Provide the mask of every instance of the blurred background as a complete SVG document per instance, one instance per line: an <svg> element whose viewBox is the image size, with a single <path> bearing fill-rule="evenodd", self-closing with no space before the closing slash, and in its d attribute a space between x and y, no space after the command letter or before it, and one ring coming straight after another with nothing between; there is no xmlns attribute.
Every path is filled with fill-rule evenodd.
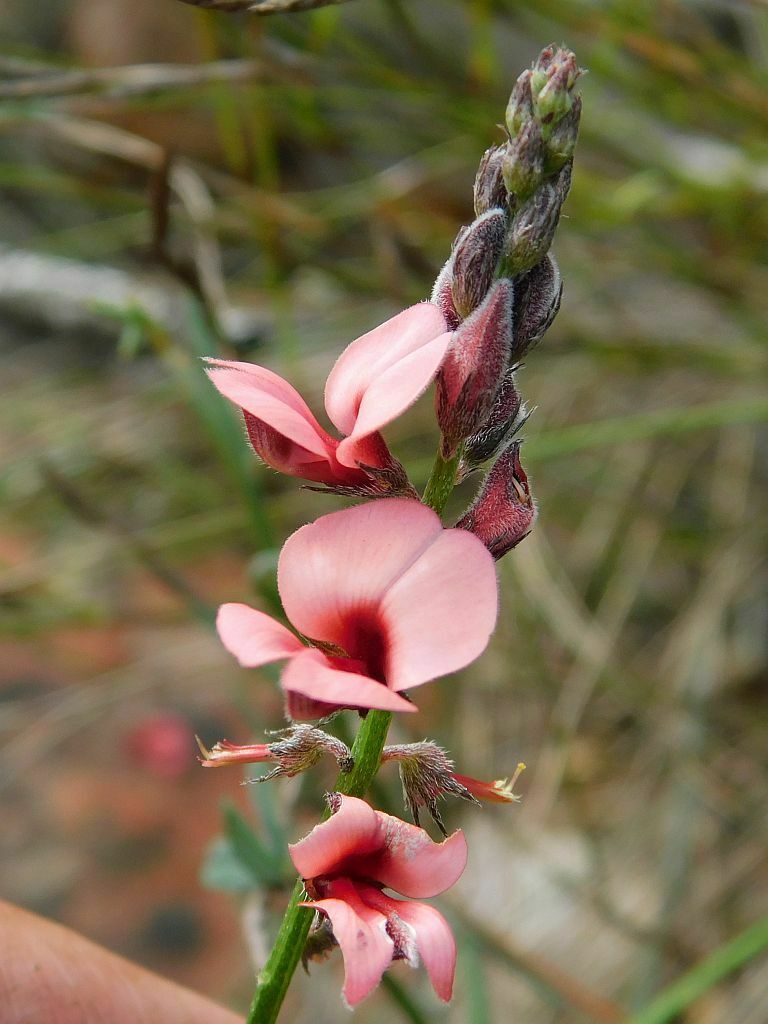
<svg viewBox="0 0 768 1024"><path fill-rule="evenodd" d="M525 399L535 407L523 453L541 511L535 532L501 563L503 614L489 652L466 672L423 689L419 715L396 723L399 739L435 738L449 748L462 772L495 779L525 760L520 806L446 807L447 824L468 830L471 864L452 896L437 902L457 927L461 949L455 1003L439 1007L422 974L399 964L355 1017L362 1022L448 1022L765 1024L768 1019L768 945L766 599L768 208L768 4L763 0L365 0L274 18L224 14L164 0L7 0L0 13L0 349L4 355L0 415L0 642L0 893L242 1011L286 897L285 843L308 830L334 774L329 763L304 780L241 788L239 770L199 770L192 736L245 742L282 723L274 674L239 671L210 627L217 602L242 599L271 607L277 549L291 530L341 504L256 465L235 414L203 379L198 356L211 353L260 361L288 377L320 409L324 376L345 343L428 292L460 225L471 221L472 178L483 150L498 139L510 86L548 42L568 44L588 71L573 187L554 247L566 285L560 317L519 376ZM340 954L297 975L284 1012L296 1024L343 1020ZM418 483L425 481L437 440L429 396L386 434ZM381 774L392 808L401 809L397 778ZM473 492L456 494L456 514Z"/></svg>

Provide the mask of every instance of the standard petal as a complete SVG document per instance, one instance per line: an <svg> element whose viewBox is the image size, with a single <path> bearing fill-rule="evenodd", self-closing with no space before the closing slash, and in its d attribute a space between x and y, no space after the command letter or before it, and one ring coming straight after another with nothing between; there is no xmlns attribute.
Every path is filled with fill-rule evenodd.
<svg viewBox="0 0 768 1024"><path fill-rule="evenodd" d="M386 823L381 820L381 816L365 801L355 797L341 795L333 798L339 801L339 808L327 820L315 826L309 834L295 844L289 844L288 850L295 867L302 878L315 878L337 873L354 856L371 854L382 847L386 836Z"/></svg>
<svg viewBox="0 0 768 1024"><path fill-rule="evenodd" d="M417 951L426 969L436 995L444 1002L449 1002L452 996L457 954L455 938L447 921L437 910L426 904L416 901L397 901L396 912L415 932Z"/></svg>
<svg viewBox="0 0 768 1024"><path fill-rule="evenodd" d="M392 816L377 812L386 824L386 835L383 847L378 851L355 859L354 872L356 877L372 879L406 896L417 898L429 898L447 890L457 881L466 866L468 845L460 829L441 843L435 843L423 829Z"/></svg>
<svg viewBox="0 0 768 1024"><path fill-rule="evenodd" d="M434 375L450 338L443 315L435 305L425 302L410 307L350 344L338 359L327 380L325 392L325 404L330 419L344 435L353 434L367 392L372 386L379 391L377 383L390 369L410 355L440 338L425 357L424 366L417 359L410 371L421 379L435 360ZM398 373L391 380L398 390L398 395L388 407L382 395L371 401L371 408L362 412L368 421L378 420L378 426L371 426L368 433L390 421L412 403L427 385L431 377L410 389L412 397L403 404L404 398L399 392L406 385Z"/></svg>
<svg viewBox="0 0 768 1024"><path fill-rule="evenodd" d="M375 989L392 960L395 945L386 931L386 917L368 906L360 899L354 887L347 880L339 879L331 887L332 897L303 905L319 910L329 917L334 934L342 953L345 969L344 998L350 1007L357 1005Z"/></svg>
<svg viewBox="0 0 768 1024"><path fill-rule="evenodd" d="M380 613L388 640L387 682L395 690L407 689L463 668L480 655L485 648L495 625L498 607L498 590L493 558L478 539L464 530L451 529L443 531L409 568L389 588L380 606Z"/></svg>
<svg viewBox="0 0 768 1024"><path fill-rule="evenodd" d="M309 408L296 390L280 376L265 368L249 363L218 360L207 360L212 368L207 371L212 382L219 392L243 410L264 423L306 451L319 456L326 456L332 440L319 424Z"/></svg>
<svg viewBox="0 0 768 1024"><path fill-rule="evenodd" d="M359 443L370 434L380 429L397 418L415 403L433 380L445 356L452 334L444 333L381 371L370 383L360 398L357 418L350 435L339 444L336 454L341 463L348 466L355 466L364 458L359 452Z"/></svg>
<svg viewBox="0 0 768 1024"><path fill-rule="evenodd" d="M333 662L317 649L306 649L291 659L281 675L281 685L286 693L297 693L314 701L346 708L371 708L393 711L416 712L416 706L383 684L366 676L334 667Z"/></svg>
<svg viewBox="0 0 768 1024"><path fill-rule="evenodd" d="M224 646L239 662L243 667L252 668L290 657L305 649L300 640L286 628L266 614L241 603L226 603L219 608L216 624L219 636Z"/></svg>
<svg viewBox="0 0 768 1024"><path fill-rule="evenodd" d="M306 636L344 646L348 638L350 614L377 607L386 591L444 531L437 515L414 499L392 498L369 503L329 514L298 530L285 542L278 564L278 586L286 614L298 631ZM493 566L493 561L477 540L464 531L460 534L475 542Z"/></svg>

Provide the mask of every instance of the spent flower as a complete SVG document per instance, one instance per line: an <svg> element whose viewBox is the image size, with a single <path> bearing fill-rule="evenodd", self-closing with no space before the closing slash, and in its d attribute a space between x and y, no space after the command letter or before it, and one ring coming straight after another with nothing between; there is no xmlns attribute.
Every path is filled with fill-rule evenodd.
<svg viewBox="0 0 768 1024"><path fill-rule="evenodd" d="M313 767L326 754L332 756L342 772L350 771L354 763L347 745L337 738L307 724L295 724L277 733L281 738L269 743L237 745L225 740L217 742L211 749L207 749L200 739L196 737L201 754L200 763L205 767L219 767L231 764L275 763L276 767L272 769L265 775L249 781L259 782L268 781L279 776L292 777Z"/></svg>

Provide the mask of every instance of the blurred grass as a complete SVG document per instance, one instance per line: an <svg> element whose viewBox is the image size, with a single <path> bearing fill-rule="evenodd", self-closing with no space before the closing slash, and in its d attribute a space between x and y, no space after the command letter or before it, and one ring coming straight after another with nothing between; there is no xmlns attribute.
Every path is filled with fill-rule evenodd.
<svg viewBox="0 0 768 1024"><path fill-rule="evenodd" d="M766 315L768 311L768 21L764 4L742 0L565 0L453 2L366 0L283 19L230 18L173 4L104 0L52 5L43 22L29 6L13 0L1 15L0 150L0 300L6 368L0 430L4 461L0 539L3 634L44 648L62 627L123 624L133 580L125 538L72 520L36 470L41 454L111 519L121 519L211 604L253 591L274 603L274 550L293 527L337 505L254 466L237 420L204 381L198 357L218 353L263 361L291 378L319 411L322 380L341 346L403 304L423 298L471 207L471 183L480 153L496 138L511 82L546 42L565 41L589 70L573 189L555 246L567 289L559 320L520 374L526 400L537 407L524 449L542 511L537 531L501 567L505 608L491 652L465 676L424 693L424 721L468 771L495 777L522 758L531 765L521 810L460 820L473 834L472 910L521 953L545 958L537 974L468 947L454 1020L516 1015L537 1024L570 1021L576 1010L541 979L564 969L614 1005L632 1005L634 1022L761 1023L768 975L749 924L768 900L764 867L766 755ZM29 774L58 735L89 729L94 712L77 719L96 673L80 668L50 705L51 733L40 739L34 698L14 698L0 727ZM247 722L274 726L280 715L270 682L237 672L222 658L214 698L247 711ZM428 399L389 432L393 446L423 483L435 443ZM147 634L188 618L182 601L158 614L146 594L128 609ZM334 981L316 967L310 982L318 1020L336 1018ZM411 1020L430 1019L411 981L396 977L394 998ZM121 683L122 705L147 685L138 655ZM365 1020L391 1019L391 1004L383 997L361 1011ZM209 561L229 557L250 569L234 576ZM312 810L316 783L302 789L297 807ZM592 854L578 871L569 859L585 845ZM293 1011L309 992L299 979ZM186 701L183 670L173 699Z"/></svg>

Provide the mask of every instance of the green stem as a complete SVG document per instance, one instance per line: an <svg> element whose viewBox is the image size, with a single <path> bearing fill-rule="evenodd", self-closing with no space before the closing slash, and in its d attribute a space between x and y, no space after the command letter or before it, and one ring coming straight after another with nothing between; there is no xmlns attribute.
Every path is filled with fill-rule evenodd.
<svg viewBox="0 0 768 1024"><path fill-rule="evenodd" d="M453 457L446 460L438 453L429 479L426 485L423 495L423 502L439 514L443 512L448 499L455 485L457 471L460 458L460 450Z"/></svg>
<svg viewBox="0 0 768 1024"><path fill-rule="evenodd" d="M247 1019L247 1024L275 1024L288 988L303 951L313 918L313 911L299 905L306 897L303 879L298 879L295 885L271 953L258 978L257 988ZM354 763L352 771L338 775L335 790L346 795L361 797L365 795L378 770L392 715L388 712L373 709L368 711L361 725L351 751ZM423 501L440 515L454 486L460 453L445 461L438 453L431 475L424 492ZM331 813L326 811L324 819Z"/></svg>
<svg viewBox="0 0 768 1024"><path fill-rule="evenodd" d="M703 995L726 977L743 966L768 948L768 915L716 950L666 989L649 1005L633 1017L628 1024L666 1024L676 1019Z"/></svg>

